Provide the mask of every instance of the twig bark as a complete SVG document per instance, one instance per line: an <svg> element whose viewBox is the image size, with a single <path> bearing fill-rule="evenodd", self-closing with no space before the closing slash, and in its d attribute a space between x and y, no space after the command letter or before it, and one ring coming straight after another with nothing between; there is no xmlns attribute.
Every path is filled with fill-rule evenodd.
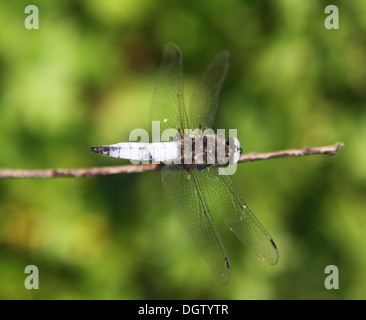
<svg viewBox="0 0 366 320"><path fill-rule="evenodd" d="M139 165L129 165L105 167L70 169L37 169L33 170L19 169L0 169L0 179L9 178L43 178L66 177L92 177L110 175L120 174L135 173L160 170L164 164L141 164ZM275 158L298 156L304 156L318 154L334 155L345 145L342 143L336 143L336 144L328 146L312 148L306 147L295 149L291 149L273 152L264 153L254 152L243 154L240 158L238 162L245 162L263 160Z"/></svg>

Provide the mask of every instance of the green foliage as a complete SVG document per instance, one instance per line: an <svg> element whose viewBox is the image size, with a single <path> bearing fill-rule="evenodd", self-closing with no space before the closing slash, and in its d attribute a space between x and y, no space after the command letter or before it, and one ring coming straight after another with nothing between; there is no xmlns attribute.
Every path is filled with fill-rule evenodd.
<svg viewBox="0 0 366 320"><path fill-rule="evenodd" d="M220 128L236 128L244 151L273 151L304 146L320 146L342 141L346 145L336 157L318 156L282 159L240 164L234 178L246 202L274 238L280 252L280 261L274 268L264 264L246 249L223 225L218 216L214 216L231 262L232 271L230 283L223 287L219 285L196 248L179 223L165 196L158 172L98 178L62 178L46 180L0 180L0 298L9 299L180 299L283 299L366 299L366 237L366 108L366 43L365 2L273 1L149 1L33 1L39 7L39 30L26 30L24 9L30 2L19 0L0 3L0 168L70 168L119 165L127 162L95 155L88 151L88 146L126 141L133 128L148 128L148 113L164 43L175 42L182 50L187 97L206 66L217 52L226 48L232 55L232 64L223 87L215 127ZM40 290L24 289L24 268L30 264L37 265L40 273ZM327 265L339 266L340 289L331 291L324 288L324 270ZM327 30L324 25L326 3L339 6L340 30Z"/></svg>

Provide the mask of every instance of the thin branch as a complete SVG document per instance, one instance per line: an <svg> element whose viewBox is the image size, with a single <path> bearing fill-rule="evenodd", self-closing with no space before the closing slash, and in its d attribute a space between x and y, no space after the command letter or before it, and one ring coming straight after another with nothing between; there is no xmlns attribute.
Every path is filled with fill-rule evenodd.
<svg viewBox="0 0 366 320"><path fill-rule="evenodd" d="M339 150L343 148L344 143L340 142L333 145L321 147L309 148L311 147L306 147L295 149L290 149L281 151L264 153L254 152L249 153L241 156L238 162L247 162L251 161L264 160L274 158L288 157L297 156L304 156L316 154L320 154L335 155Z"/></svg>
<svg viewBox="0 0 366 320"><path fill-rule="evenodd" d="M163 164L141 164L139 165L129 165L106 167L71 169L38 169L34 170L16 169L0 169L0 179L9 178L42 178L65 177L92 177L110 175L120 174L135 173L160 170L163 166ZM274 158L301 156L320 154L334 155L345 145L342 143L336 143L335 145L314 148L306 147L295 149L291 149L266 153L252 152L241 156L238 162L245 162L263 160Z"/></svg>

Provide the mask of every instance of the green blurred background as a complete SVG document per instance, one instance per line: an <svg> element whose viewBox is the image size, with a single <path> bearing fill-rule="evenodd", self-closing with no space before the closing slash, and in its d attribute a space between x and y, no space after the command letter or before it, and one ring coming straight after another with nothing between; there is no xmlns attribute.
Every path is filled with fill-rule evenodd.
<svg viewBox="0 0 366 320"><path fill-rule="evenodd" d="M335 157L315 156L272 160L240 164L234 178L246 202L276 241L280 252L280 261L274 268L261 262L214 216L231 262L232 274L228 285L220 286L193 243L180 225L163 191L159 171L99 178L11 179L0 181L0 299L281 299L366 299L366 116L366 41L366 1L277 0L237 1L90 0L20 1L0 2L0 168L77 168L127 164L128 161L99 156L89 152L89 146L127 141L131 129L148 127L148 114L164 43L175 42L182 50L186 93L188 97L200 76L214 55L225 48L232 53L232 64L223 87L215 124L216 128L237 128L244 152L257 151L264 152L306 146L320 146L342 141L346 146ZM24 27L25 7L31 3L39 8L39 30L28 30ZM340 30L326 30L324 8L329 4L338 5ZM40 290L26 290L24 268L30 264L38 266ZM339 269L339 290L327 290L324 286L326 265L336 265Z"/></svg>

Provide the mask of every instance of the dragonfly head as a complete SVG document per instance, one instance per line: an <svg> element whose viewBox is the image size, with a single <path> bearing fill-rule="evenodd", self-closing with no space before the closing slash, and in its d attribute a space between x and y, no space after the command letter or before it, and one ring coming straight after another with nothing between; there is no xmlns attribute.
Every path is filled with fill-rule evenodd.
<svg viewBox="0 0 366 320"><path fill-rule="evenodd" d="M234 164L238 162L240 158L242 150L240 147L240 143L238 139L235 137L231 137L226 140L226 143L229 149L228 151L230 160L229 159L229 163Z"/></svg>
<svg viewBox="0 0 366 320"><path fill-rule="evenodd" d="M236 164L239 160L241 155L242 149L241 149L239 140L235 137L231 138L233 139L233 143L235 147L234 148L234 156L233 158Z"/></svg>

